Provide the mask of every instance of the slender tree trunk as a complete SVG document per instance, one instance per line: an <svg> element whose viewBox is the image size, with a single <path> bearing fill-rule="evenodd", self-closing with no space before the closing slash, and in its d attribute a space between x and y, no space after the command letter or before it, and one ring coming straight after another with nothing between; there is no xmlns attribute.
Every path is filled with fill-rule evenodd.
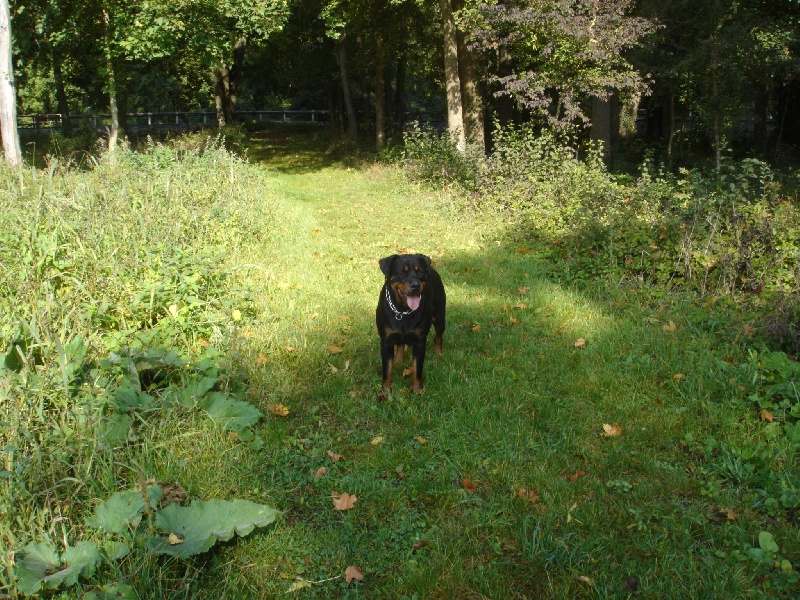
<svg viewBox="0 0 800 600"><path fill-rule="evenodd" d="M466 141L484 151L485 149L484 109L478 81L475 57L468 47L465 33L457 29L456 35L460 86ZM453 9L458 10L463 8L464 0L453 0Z"/></svg>
<svg viewBox="0 0 800 600"><path fill-rule="evenodd" d="M405 119L405 85L407 70L407 52L404 44L398 60L395 76L395 80L394 101L393 100L395 119L395 133L402 136Z"/></svg>
<svg viewBox="0 0 800 600"><path fill-rule="evenodd" d="M72 133L72 127L67 96L65 90L63 79L60 56L57 50L52 50L52 61L54 81L56 89L57 109L61 116L62 129L64 134L68 136Z"/></svg>
<svg viewBox="0 0 800 600"><path fill-rule="evenodd" d="M345 33L341 37L337 42L337 57L339 65L342 87L348 122L348 132L349 136L352 141L357 141L358 137L358 126L357 119L353 103L348 79L346 42Z"/></svg>
<svg viewBox="0 0 800 600"><path fill-rule="evenodd" d="M109 133L108 149L112 152L116 149L120 135L120 131L119 112L117 102L117 88L116 77L111 48L111 30L110 15L104 7L103 12L105 55L107 74L107 83L109 98L109 104L111 119L111 125Z"/></svg>
<svg viewBox="0 0 800 600"><path fill-rule="evenodd" d="M592 101L591 126L591 140L602 143L602 150L604 161L608 163L611 156L612 129L611 124L611 104L610 99L603 99L595 96Z"/></svg>
<svg viewBox="0 0 800 600"><path fill-rule="evenodd" d="M379 31L376 38L375 94L376 136L376 149L380 151L384 147L385 137L384 127L385 105L385 83L384 79L385 75L383 48L383 41Z"/></svg>
<svg viewBox="0 0 800 600"><path fill-rule="evenodd" d="M215 106L217 117L218 128L223 128L226 124L232 122L229 115L228 90L229 81L227 68L223 65L213 70L215 101Z"/></svg>
<svg viewBox="0 0 800 600"><path fill-rule="evenodd" d="M16 100L13 73L10 12L8 0L0 0L0 134L2 134L3 150L6 163L11 166L17 166L22 164L22 156L17 127Z"/></svg>
<svg viewBox="0 0 800 600"><path fill-rule="evenodd" d="M442 16L444 39L443 43L444 57L445 86L447 103L448 129L451 139L459 151L464 151L466 146L459 68L458 46L456 28L450 0L439 0Z"/></svg>
<svg viewBox="0 0 800 600"><path fill-rule="evenodd" d="M235 43L233 55L233 65L229 73L229 94L227 102L231 123L235 115L239 91L243 73L246 44L247 40L245 36L241 36Z"/></svg>

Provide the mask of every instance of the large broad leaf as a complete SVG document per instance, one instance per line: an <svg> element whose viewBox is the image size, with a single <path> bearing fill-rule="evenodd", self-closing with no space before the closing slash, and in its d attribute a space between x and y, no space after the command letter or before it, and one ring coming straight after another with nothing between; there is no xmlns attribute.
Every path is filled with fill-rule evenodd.
<svg viewBox="0 0 800 600"><path fill-rule="evenodd" d="M127 584L121 582L105 585L98 589L89 592L83 596L83 600L139 600L139 597L134 588Z"/></svg>
<svg viewBox="0 0 800 600"><path fill-rule="evenodd" d="M195 501L187 508L173 503L156 514L156 527L167 535L148 539L148 547L154 554L167 554L181 558L186 558L209 550L218 540L226 541L232 538L235 533L241 536L248 535L256 527L261 527L271 524L280 513L271 507L243 500L226 501L216 499L207 501Z"/></svg>
<svg viewBox="0 0 800 600"><path fill-rule="evenodd" d="M217 377L203 377L202 379L189 382L185 387L174 391L170 394L169 399L178 403L187 408L192 408L198 404L205 394L211 390L218 381Z"/></svg>
<svg viewBox="0 0 800 600"><path fill-rule="evenodd" d="M88 525L101 528L110 533L120 533L129 527L136 528L141 521L145 508L145 498L141 491L116 492L105 502L97 506L94 515L86 520ZM147 487L147 500L151 507L155 507L163 492L162 488L157 485Z"/></svg>
<svg viewBox="0 0 800 600"><path fill-rule="evenodd" d="M237 400L225 394L218 392L213 392L206 397L203 406L212 418L221 421L226 428L234 432L238 432L257 423L263 417L263 413L250 403L243 401Z"/></svg>
<svg viewBox="0 0 800 600"><path fill-rule="evenodd" d="M16 575L18 579L18 589L28 595L34 594L44 587L54 589L63 583L67 585L74 585L81 574L91 577L101 556L95 543L87 541L81 541L74 546L67 548L61 556L47 543L30 543L16 557Z"/></svg>

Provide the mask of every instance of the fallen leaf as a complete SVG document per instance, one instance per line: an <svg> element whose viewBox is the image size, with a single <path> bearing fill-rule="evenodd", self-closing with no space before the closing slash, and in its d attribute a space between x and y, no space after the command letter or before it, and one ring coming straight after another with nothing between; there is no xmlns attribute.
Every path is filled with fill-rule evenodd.
<svg viewBox="0 0 800 600"><path fill-rule="evenodd" d="M468 479L464 479L461 483L462 487L469 493L475 492L478 487L479 482Z"/></svg>
<svg viewBox="0 0 800 600"><path fill-rule="evenodd" d="M719 514L725 517L727 521L732 521L736 519L737 515L732 509L720 508L718 512L719 512Z"/></svg>
<svg viewBox="0 0 800 600"><path fill-rule="evenodd" d="M754 328L749 324L745 324L744 327L744 334L747 338L752 336L754 332Z"/></svg>
<svg viewBox="0 0 800 600"><path fill-rule="evenodd" d="M578 338L574 343L574 347L578 348L582 348L586 346L586 342L584 338Z"/></svg>
<svg viewBox="0 0 800 600"><path fill-rule="evenodd" d="M612 437L619 436L622 432L622 428L616 423L612 424L614 425L603 424L604 431L602 435L604 437Z"/></svg>
<svg viewBox="0 0 800 600"><path fill-rule="evenodd" d="M680 373L678 373L673 376L673 378L674 380L679 381L684 377L684 374Z"/></svg>
<svg viewBox="0 0 800 600"><path fill-rule="evenodd" d="M586 476L587 472L583 470L580 470L576 472L575 473L568 476L568 480L571 482L575 482L582 477Z"/></svg>
<svg viewBox="0 0 800 600"><path fill-rule="evenodd" d="M334 452L330 450L327 450L326 453L330 458L333 462L337 462L341 460L344 460L344 456L340 454Z"/></svg>
<svg viewBox="0 0 800 600"><path fill-rule="evenodd" d="M675 321L669 321L669 323L665 325L664 324L662 328L665 332L674 333L677 329L677 325L673 322Z"/></svg>
<svg viewBox="0 0 800 600"><path fill-rule="evenodd" d="M403 368L402 374L403 378L411 376L414 372L414 368L413 367L409 367L404 369Z"/></svg>
<svg viewBox="0 0 800 600"><path fill-rule="evenodd" d="M371 446L376 446L383 442L384 441L384 437L379 435L379 436L374 437L370 442Z"/></svg>
<svg viewBox="0 0 800 600"><path fill-rule="evenodd" d="M420 444L423 445L427 444L427 440L424 438L420 436L415 436L412 438Z"/></svg>
<svg viewBox="0 0 800 600"><path fill-rule="evenodd" d="M311 230L311 234L314 235L318 235L320 232L320 230L318 229L313 229L315 230Z"/></svg>
<svg viewBox="0 0 800 600"><path fill-rule="evenodd" d="M210 342L208 340L201 338L200 337L197 341L197 343L201 346L205 347L209 347L210 346Z"/></svg>
<svg viewBox="0 0 800 600"><path fill-rule="evenodd" d="M167 540L170 545L178 545L184 543L184 535L179 533L170 533Z"/></svg>
<svg viewBox="0 0 800 600"><path fill-rule="evenodd" d="M352 399L356 399L358 396L358 392L355 390L353 390L348 393L348 394L351 398Z"/></svg>
<svg viewBox="0 0 800 600"><path fill-rule="evenodd" d="M330 345L326 347L328 351L329 351L334 354L342 353L343 352L343 348L336 346Z"/></svg>
<svg viewBox="0 0 800 600"><path fill-rule="evenodd" d="M286 345L288 346L284 346L284 349L288 352L295 352L297 348L290 346Z"/></svg>
<svg viewBox="0 0 800 600"><path fill-rule="evenodd" d="M518 303L512 307L519 310L523 310L527 308L527 305L523 303Z"/></svg>
<svg viewBox="0 0 800 600"><path fill-rule="evenodd" d="M267 364L268 360L269 360L267 356L263 354L259 354L256 360L256 364L261 365Z"/></svg>
<svg viewBox="0 0 800 600"><path fill-rule="evenodd" d="M328 366L331 372L331 373L335 374L339 372L339 369L335 366L329 363Z"/></svg>
<svg viewBox="0 0 800 600"><path fill-rule="evenodd" d="M234 309L231 314L232 318L233 321L237 321L241 320L241 313L238 309Z"/></svg>
<svg viewBox="0 0 800 600"><path fill-rule="evenodd" d="M473 327L472 327L471 331L476 333L480 331L481 330L481 326L482 325L478 324Z"/></svg>
<svg viewBox="0 0 800 600"><path fill-rule="evenodd" d="M423 540L412 544L412 548L414 549L418 549L423 548L427 546L431 543L430 540Z"/></svg>
<svg viewBox="0 0 800 600"><path fill-rule="evenodd" d="M344 493L332 492L333 503L334 505L334 509L338 511L344 511L352 509L354 505L357 500L357 496Z"/></svg>
<svg viewBox="0 0 800 600"><path fill-rule="evenodd" d="M347 584L351 583L354 579L360 581L364 581L364 576L362 572L358 567L354 566L348 566L345 572L345 579Z"/></svg>
<svg viewBox="0 0 800 600"><path fill-rule="evenodd" d="M516 318L512 317L511 316L509 320L512 325L514 325L518 323L518 320Z"/></svg>
<svg viewBox="0 0 800 600"><path fill-rule="evenodd" d="M740 385L737 386L738 391L743 392L745 392L747 387Z"/></svg>
<svg viewBox="0 0 800 600"><path fill-rule="evenodd" d="M537 502L540 498L539 494L533 490L529 490L523 487L518 490L518 496L522 499L531 502Z"/></svg>
<svg viewBox="0 0 800 600"><path fill-rule="evenodd" d="M299 580L294 583L287 589L285 593L291 593L303 589L312 587L312 583L313 582L301 579L297 579Z"/></svg>
<svg viewBox="0 0 800 600"><path fill-rule="evenodd" d="M317 478L321 477L327 474L327 469L324 465L312 473L312 477Z"/></svg>
<svg viewBox="0 0 800 600"><path fill-rule="evenodd" d="M518 288L518 292L520 295L524 295L528 293L530 289L530 288L526 286L522 286Z"/></svg>
<svg viewBox="0 0 800 600"><path fill-rule="evenodd" d="M283 417L287 416L289 413L289 409L285 405L278 403L270 403L267 407L270 413L274 415L274 416Z"/></svg>
<svg viewBox="0 0 800 600"><path fill-rule="evenodd" d="M578 576L576 579L581 582L585 583L589 585L595 585L595 580L589 577L585 576Z"/></svg>
<svg viewBox="0 0 800 600"><path fill-rule="evenodd" d="M770 423L774 421L774 417L771 413L770 411L765 408L761 410L760 415L761 419L770 422Z"/></svg>

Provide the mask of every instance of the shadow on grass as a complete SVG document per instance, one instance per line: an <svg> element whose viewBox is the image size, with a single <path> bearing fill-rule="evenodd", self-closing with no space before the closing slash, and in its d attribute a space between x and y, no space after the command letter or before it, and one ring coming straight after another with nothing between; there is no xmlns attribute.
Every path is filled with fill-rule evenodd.
<svg viewBox="0 0 800 600"><path fill-rule="evenodd" d="M293 174L310 173L337 165L356 165L366 153L364 149L348 140L341 138L333 128L325 125L285 124L275 123L266 125L248 133L246 145L249 158L255 162L267 164L271 168L282 173Z"/></svg>

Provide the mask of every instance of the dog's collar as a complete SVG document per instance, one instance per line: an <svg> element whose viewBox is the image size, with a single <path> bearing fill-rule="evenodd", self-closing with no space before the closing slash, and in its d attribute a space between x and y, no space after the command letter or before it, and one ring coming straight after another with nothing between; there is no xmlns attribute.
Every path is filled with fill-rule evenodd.
<svg viewBox="0 0 800 600"><path fill-rule="evenodd" d="M411 314L414 310L410 310L402 312L397 309L393 303L391 299L391 295L389 291L389 287L385 285L385 292L387 303L397 319L398 320L402 320L403 316Z"/></svg>

